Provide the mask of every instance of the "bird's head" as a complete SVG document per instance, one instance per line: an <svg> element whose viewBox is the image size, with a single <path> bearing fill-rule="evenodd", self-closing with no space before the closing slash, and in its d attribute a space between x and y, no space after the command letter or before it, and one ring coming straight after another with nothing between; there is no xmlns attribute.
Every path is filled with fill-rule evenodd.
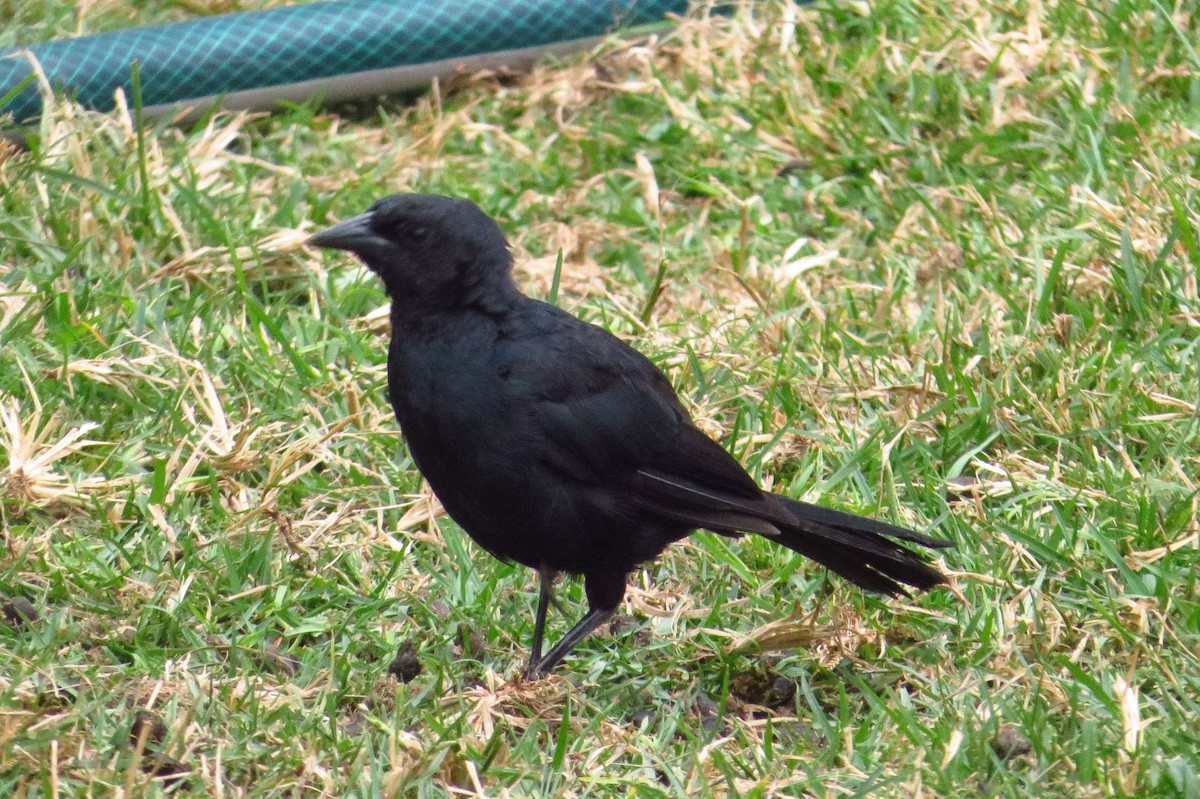
<svg viewBox="0 0 1200 799"><path fill-rule="evenodd" d="M396 194L379 199L365 212L337 224L310 237L309 245L350 251L380 277L393 301L417 310L430 310L505 298L514 290L510 279L511 259L506 241L498 225L472 201L436 195Z"/></svg>

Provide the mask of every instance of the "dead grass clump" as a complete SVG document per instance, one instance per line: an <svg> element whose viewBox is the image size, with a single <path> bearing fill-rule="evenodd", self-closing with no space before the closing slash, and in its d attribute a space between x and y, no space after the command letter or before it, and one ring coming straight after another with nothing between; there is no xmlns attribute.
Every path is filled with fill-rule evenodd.
<svg viewBox="0 0 1200 799"><path fill-rule="evenodd" d="M23 414L21 405L14 397L0 398L0 452L4 452L6 463L0 473L1 497L45 508L78 507L88 504L94 497L108 495L123 488L129 479L111 479L78 473L76 468L63 466L83 450L95 447L111 447L111 443L87 438L88 434L99 426L95 421L71 425L60 412L46 414L38 403L31 412ZM31 388L31 396L36 397L36 391Z"/></svg>

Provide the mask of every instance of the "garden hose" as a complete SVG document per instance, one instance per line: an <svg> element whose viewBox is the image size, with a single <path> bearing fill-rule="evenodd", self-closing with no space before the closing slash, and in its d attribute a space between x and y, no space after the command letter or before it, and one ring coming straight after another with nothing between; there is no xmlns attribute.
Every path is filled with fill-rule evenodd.
<svg viewBox="0 0 1200 799"><path fill-rule="evenodd" d="M338 101L415 89L459 69L525 68L541 55L583 48L614 29L662 21L666 14L686 12L687 0L341 0L230 14L43 43L0 51L0 114L25 123L41 115L44 85L100 112L113 109L115 89L122 88L131 104L139 101L146 116L201 112L217 102L229 110L268 108L282 100L300 102L315 96Z"/></svg>

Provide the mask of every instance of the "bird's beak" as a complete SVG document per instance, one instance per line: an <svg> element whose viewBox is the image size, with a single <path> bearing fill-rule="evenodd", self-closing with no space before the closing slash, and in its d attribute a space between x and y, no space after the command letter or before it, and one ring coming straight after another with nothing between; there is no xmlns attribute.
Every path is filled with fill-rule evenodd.
<svg viewBox="0 0 1200 799"><path fill-rule="evenodd" d="M388 241L371 230L372 212L368 211L338 223L310 237L305 244L311 246L359 252L373 247L386 246Z"/></svg>

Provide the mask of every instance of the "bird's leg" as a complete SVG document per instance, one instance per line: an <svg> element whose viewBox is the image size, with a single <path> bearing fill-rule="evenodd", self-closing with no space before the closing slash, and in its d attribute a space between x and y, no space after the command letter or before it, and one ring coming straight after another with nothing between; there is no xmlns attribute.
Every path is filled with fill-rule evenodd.
<svg viewBox="0 0 1200 799"><path fill-rule="evenodd" d="M539 580L539 596L535 619L535 627L531 650L530 659L527 671L532 673L536 664L541 658L541 652L544 639L545 626L548 606L552 603L561 608L553 596L553 583L556 575L553 570L545 568L539 568L538 572Z"/></svg>
<svg viewBox="0 0 1200 799"><path fill-rule="evenodd" d="M530 678L535 679L549 672L583 639L612 616L622 600L625 589L625 572L613 573L585 573L585 590L589 604L589 610L545 656L531 660L527 673ZM544 622L545 605L550 601L539 601L539 619ZM540 645L541 639L538 635L534 641Z"/></svg>
<svg viewBox="0 0 1200 799"><path fill-rule="evenodd" d="M608 619L615 613L615 609L600 609L592 608L575 626L571 628L545 656L530 664L528 671L528 676L533 679L543 676L551 670L583 639Z"/></svg>

